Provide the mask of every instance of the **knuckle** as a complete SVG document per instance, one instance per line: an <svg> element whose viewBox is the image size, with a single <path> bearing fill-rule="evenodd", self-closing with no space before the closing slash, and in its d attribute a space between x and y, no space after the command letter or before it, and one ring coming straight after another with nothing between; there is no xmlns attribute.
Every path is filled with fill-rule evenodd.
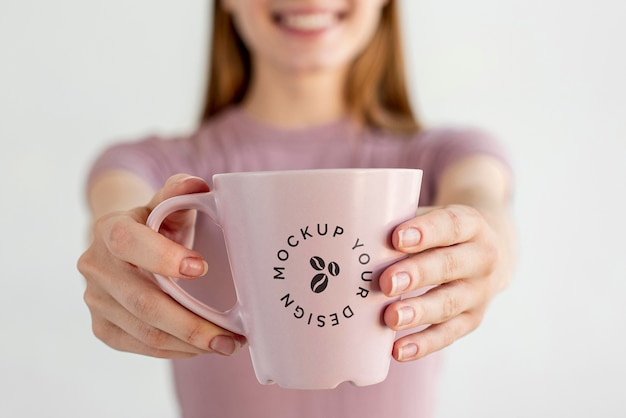
<svg viewBox="0 0 626 418"><path fill-rule="evenodd" d="M449 224L451 236L454 242L458 242L458 241L462 235L462 218L458 212L458 207L451 205L447 206L443 209Z"/></svg>
<svg viewBox="0 0 626 418"><path fill-rule="evenodd" d="M500 258L500 250L496 245L489 241L484 247L482 253L482 258L484 262L487 267L486 273L490 273L494 271L499 258Z"/></svg>
<svg viewBox="0 0 626 418"><path fill-rule="evenodd" d="M185 334L185 342L186 342L192 345L200 347L203 346L202 342L205 338L204 337L204 328L199 320L194 322L187 330ZM207 343L203 345L208 347L208 340Z"/></svg>
<svg viewBox="0 0 626 418"><path fill-rule="evenodd" d="M442 348L445 347L449 346L453 343L458 339L459 333L457 327L451 326L445 328L443 335Z"/></svg>
<svg viewBox="0 0 626 418"><path fill-rule="evenodd" d="M167 333L153 326L147 324L143 324L139 329L139 339L147 345L153 348L160 349L165 347L170 337Z"/></svg>
<svg viewBox="0 0 626 418"><path fill-rule="evenodd" d="M426 269L425 263L415 263L413 271L411 275L411 288L418 288L423 285L428 284L428 277Z"/></svg>
<svg viewBox="0 0 626 418"><path fill-rule="evenodd" d="M109 322L105 320L95 319L95 317L92 321L92 331L95 337L104 342L108 344L113 340L114 330L115 326Z"/></svg>
<svg viewBox="0 0 626 418"><path fill-rule="evenodd" d="M105 317L107 312L111 311L111 298L107 295L94 286L88 284L83 294L83 300L85 304L88 308L92 317L96 318L99 317Z"/></svg>
<svg viewBox="0 0 626 418"><path fill-rule="evenodd" d="M133 247L134 239L133 235L128 229L125 224L118 222L112 222L109 227L107 241L109 249L113 254L118 255L125 253L128 249Z"/></svg>
<svg viewBox="0 0 626 418"><path fill-rule="evenodd" d="M151 293L139 291L129 297L130 311L138 318L145 322L152 322L159 315L159 301Z"/></svg>
<svg viewBox="0 0 626 418"><path fill-rule="evenodd" d="M89 261L89 257L87 252L86 252L81 255L77 261L76 267L79 272L84 276L85 276L89 269L90 262Z"/></svg>
<svg viewBox="0 0 626 418"><path fill-rule="evenodd" d="M89 286L88 286L83 294L83 300L86 305L92 310L96 309L99 304L100 306L100 302L99 299L96 294L96 292L93 292Z"/></svg>
<svg viewBox="0 0 626 418"><path fill-rule="evenodd" d="M491 293L497 290L498 286L501 286L503 281L501 275L497 270L500 257L500 250L496 245L490 244L482 246L480 254L480 264L478 264L475 273L475 278L479 279L486 284L489 284L488 287Z"/></svg>
<svg viewBox="0 0 626 418"><path fill-rule="evenodd" d="M98 271L98 265L96 262L96 258L92 247L90 247L82 254L77 261L76 266L77 269L88 282L92 276Z"/></svg>
<svg viewBox="0 0 626 418"><path fill-rule="evenodd" d="M454 252L449 250L444 250L442 256L443 254L443 261L441 264L441 273L443 281L446 282L451 280L455 278L459 268L459 264L458 260L454 254Z"/></svg>
<svg viewBox="0 0 626 418"><path fill-rule="evenodd" d="M452 318L458 314L459 310L459 303L456 297L449 291L445 291L443 295L442 313L442 317L444 321L446 321Z"/></svg>
<svg viewBox="0 0 626 418"><path fill-rule="evenodd" d="M469 330L470 332L476 330L480 325L483 321L485 314L485 309L479 309L470 313L468 322L469 324Z"/></svg>

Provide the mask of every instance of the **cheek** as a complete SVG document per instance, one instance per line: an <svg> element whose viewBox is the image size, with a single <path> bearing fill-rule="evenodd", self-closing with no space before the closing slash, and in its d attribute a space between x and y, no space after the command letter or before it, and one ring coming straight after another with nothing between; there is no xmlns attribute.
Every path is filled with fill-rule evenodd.
<svg viewBox="0 0 626 418"><path fill-rule="evenodd" d="M367 13L362 13L359 19L355 19L347 26L342 48L337 48L338 52L341 52L351 60L357 57L368 46L377 30L379 22L379 13L374 10L368 10Z"/></svg>
<svg viewBox="0 0 626 418"><path fill-rule="evenodd" d="M360 8L349 20L345 22L341 32L327 42L324 47L319 49L316 57L322 65L333 67L348 64L358 57L368 46L377 31L380 19L380 8Z"/></svg>
<svg viewBox="0 0 626 418"><path fill-rule="evenodd" d="M268 41L268 34L271 29L272 24L263 0L230 0L236 5L230 9L230 15L237 32L247 46L252 49L258 45Z"/></svg>
<svg viewBox="0 0 626 418"><path fill-rule="evenodd" d="M380 23L382 15L382 8L378 7L373 7L375 8L362 9L359 15L354 29L355 35L363 44L367 44L373 37Z"/></svg>
<svg viewBox="0 0 626 418"><path fill-rule="evenodd" d="M258 38L259 34L259 23L252 18L249 13L243 12L232 16L233 21L236 31L242 39L246 46L250 47L254 46L254 40Z"/></svg>

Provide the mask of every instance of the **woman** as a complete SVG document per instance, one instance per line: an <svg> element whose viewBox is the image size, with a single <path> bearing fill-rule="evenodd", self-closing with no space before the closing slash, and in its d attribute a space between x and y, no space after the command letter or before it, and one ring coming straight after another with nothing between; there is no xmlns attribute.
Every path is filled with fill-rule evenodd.
<svg viewBox="0 0 626 418"><path fill-rule="evenodd" d="M88 198L94 221L93 242L79 261L79 269L86 279L85 300L92 314L94 334L113 348L172 360L182 414L187 417L269 417L368 416L432 417L440 356L436 352L478 327L489 301L508 284L513 262L512 227L509 213L510 175L506 159L497 143L477 130L423 129L412 113L406 91L395 0L330 1L226 0L215 2L211 69L203 121L195 133L177 138L152 138L113 146L97 158L88 181ZM320 168L333 167L414 167L424 169L420 214L393 230L393 246L411 256L384 270L379 279L381 290L392 297L433 285L429 292L391 304L383 313L386 324L399 332L392 354L395 359L386 382L361 389L345 384L332 391L296 391L261 385L255 379L247 352L235 356L246 340L199 318L171 300L155 285L150 272L184 279L188 290L215 306L227 308L233 299L231 284L198 276L220 277L230 273L220 232L190 212L168 218L160 235L143 226L149 213L159 202L175 195L208 191L212 175L220 172ZM193 251L180 244L192 243L194 227L209 230L198 236Z"/></svg>

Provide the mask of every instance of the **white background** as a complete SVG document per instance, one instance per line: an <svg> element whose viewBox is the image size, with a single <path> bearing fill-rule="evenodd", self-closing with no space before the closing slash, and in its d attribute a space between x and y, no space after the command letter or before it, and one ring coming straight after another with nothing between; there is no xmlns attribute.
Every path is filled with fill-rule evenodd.
<svg viewBox="0 0 626 418"><path fill-rule="evenodd" d="M442 381L438 418L467 417L623 417L626 368L626 260L625 253L626 120L625 6L617 0L525 0L404 0L403 6L413 98L427 124L468 124L484 128L501 137L512 154L516 172L515 212L519 229L520 262L512 286L494 301L480 329L450 347ZM186 132L194 126L202 95L209 2L199 0L175 1L149 0L90 2L75 0L0 0L0 342L0 417L173 417L177 414L166 362L112 351L91 335L89 314L82 301L83 282L74 265L86 242L88 219L81 192L87 168L96 153L111 141L136 138L149 133Z"/></svg>

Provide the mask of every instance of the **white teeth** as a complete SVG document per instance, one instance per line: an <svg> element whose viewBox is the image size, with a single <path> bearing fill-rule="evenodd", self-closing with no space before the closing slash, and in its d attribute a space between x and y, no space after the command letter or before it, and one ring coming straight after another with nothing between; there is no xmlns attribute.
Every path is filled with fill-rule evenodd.
<svg viewBox="0 0 626 418"><path fill-rule="evenodd" d="M336 20L336 16L332 13L312 13L310 14L288 14L283 17L282 24L288 28L300 30L319 30L331 26Z"/></svg>

